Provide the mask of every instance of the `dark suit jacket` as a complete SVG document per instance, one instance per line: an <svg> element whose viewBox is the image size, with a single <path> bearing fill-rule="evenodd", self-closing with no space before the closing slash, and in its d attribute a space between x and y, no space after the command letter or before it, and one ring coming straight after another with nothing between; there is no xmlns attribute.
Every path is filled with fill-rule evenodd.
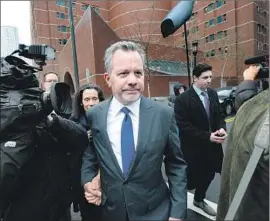
<svg viewBox="0 0 270 221"><path fill-rule="evenodd" d="M123 175L111 146L107 131L107 116L110 100L107 100L90 109L87 116L92 128L93 144L84 154L82 168L82 184L89 182L97 173L100 167L102 195L103 215L103 220L110 220L125 221L128 214L130 220L167 220L170 216L176 218L185 218L187 206L186 175L186 164L183 159L175 120L172 109L167 106L142 97L140 106L139 133L135 159L126 178ZM169 190L162 176L161 169L164 154L164 160L170 188Z"/></svg>
<svg viewBox="0 0 270 221"><path fill-rule="evenodd" d="M226 129L226 124L224 120L224 116L222 114L217 94L214 90L210 89L207 91L210 103L210 124L209 121L204 106L193 86L176 98L174 110L177 124L179 129L179 134L184 157L188 165L188 175L189 189L193 189L196 182L197 177L204 165L209 164L215 172L221 172L223 156L222 145L213 143L209 139L211 133L219 129L222 128ZM211 132L210 131L210 126L211 124Z"/></svg>

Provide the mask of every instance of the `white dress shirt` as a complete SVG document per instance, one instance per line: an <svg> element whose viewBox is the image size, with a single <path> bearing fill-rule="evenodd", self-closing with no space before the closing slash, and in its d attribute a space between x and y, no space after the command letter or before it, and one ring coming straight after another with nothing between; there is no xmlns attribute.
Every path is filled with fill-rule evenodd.
<svg viewBox="0 0 270 221"><path fill-rule="evenodd" d="M120 110L124 107L126 107L131 111L129 112L132 122L132 123L134 139L135 151L136 149L138 137L139 123L140 102L141 98L131 104L126 106L122 104L114 97L113 97L109 107L107 118L107 131L112 148L121 169L123 170L122 165L121 143L121 132L122 122L125 116L125 114Z"/></svg>

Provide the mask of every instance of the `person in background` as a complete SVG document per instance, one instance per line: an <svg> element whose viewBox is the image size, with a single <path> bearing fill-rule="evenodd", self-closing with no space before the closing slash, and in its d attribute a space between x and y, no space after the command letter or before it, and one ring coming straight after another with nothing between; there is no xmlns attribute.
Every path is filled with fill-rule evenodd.
<svg viewBox="0 0 270 221"><path fill-rule="evenodd" d="M104 96L102 91L100 87L96 85L92 84L86 84L81 86L78 90L74 95L73 102L73 110L70 119L80 124L88 131L90 136L90 131L91 129L87 121L86 112L94 106L104 100ZM80 210L82 221L100 220L100 207L93 204L88 203L84 196L84 191L80 184L80 180L81 171L80 173L81 165L81 156L76 167L76 171L74 171L74 181L77 187L75 192L76 194L74 197L75 199L73 203L74 211ZM96 181L96 185L99 185L99 175L92 180ZM78 204L79 208L76 208Z"/></svg>
<svg viewBox="0 0 270 221"><path fill-rule="evenodd" d="M187 162L188 168L187 166L188 189L195 189L194 199L193 204L197 207L201 208L207 214L214 216L216 215L216 211L205 202L205 195L208 188L216 173L221 173L223 156L222 143L224 142L227 135L226 130L226 124L221 111L217 93L213 90L209 88L212 80L212 67L206 64L198 64L193 70L193 83L191 87L180 96L176 97L174 109L180 137L184 158Z"/></svg>
<svg viewBox="0 0 270 221"><path fill-rule="evenodd" d="M172 107L174 107L176 97L186 91L187 87L183 84L179 83L176 83L174 86L174 95L173 95L169 97L169 101L168 105Z"/></svg>
<svg viewBox="0 0 270 221"><path fill-rule="evenodd" d="M54 83L58 83L59 82L59 78L57 73L53 72L47 72L49 73L45 73L43 77L43 82L41 84L41 88L45 91L47 92L50 91L51 87Z"/></svg>
<svg viewBox="0 0 270 221"><path fill-rule="evenodd" d="M244 81L243 81L238 85L236 89L235 104L236 110L238 110L244 102L245 102L258 94L258 90L257 83L255 79L260 70L260 66L252 65L244 71L243 75ZM263 84L263 90L265 90L269 88L269 85L267 80L266 79L262 79L264 83Z"/></svg>

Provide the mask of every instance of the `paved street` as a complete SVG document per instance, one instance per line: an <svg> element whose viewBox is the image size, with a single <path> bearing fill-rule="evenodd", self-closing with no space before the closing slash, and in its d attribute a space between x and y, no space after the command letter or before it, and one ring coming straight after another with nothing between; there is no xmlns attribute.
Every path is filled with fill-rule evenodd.
<svg viewBox="0 0 270 221"><path fill-rule="evenodd" d="M199 209L193 206L193 194L191 191L188 195L188 215L187 220L215 220L215 217L211 217L206 214ZM211 206L215 208L217 207L217 203L219 195L220 179L220 175L218 174L217 173L209 188L206 194L206 198ZM81 220L80 217L79 213L75 215L73 212L72 217L72 221L77 221ZM227 124L227 130L228 132L230 128L232 123L233 117L232 119L231 117L226 120ZM164 168L163 166L162 171L165 180L167 181L167 177L166 177ZM223 146L223 150L225 150L226 146L226 142Z"/></svg>

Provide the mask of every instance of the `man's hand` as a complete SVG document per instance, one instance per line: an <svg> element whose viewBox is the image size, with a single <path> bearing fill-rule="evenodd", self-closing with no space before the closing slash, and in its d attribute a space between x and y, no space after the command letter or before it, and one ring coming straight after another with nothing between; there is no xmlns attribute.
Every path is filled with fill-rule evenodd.
<svg viewBox="0 0 270 221"><path fill-rule="evenodd" d="M225 135L221 137L221 135L224 135L222 134L221 134L219 130L216 131L211 133L210 137L210 141L213 142L220 144L221 144L225 141L226 135L224 134ZM224 132L226 133L224 129L223 128ZM223 132L222 129L221 132Z"/></svg>
<svg viewBox="0 0 270 221"><path fill-rule="evenodd" d="M169 221L182 221L182 219L180 219L169 217Z"/></svg>
<svg viewBox="0 0 270 221"><path fill-rule="evenodd" d="M248 66L250 67L246 69L243 74L244 80L254 80L259 72L260 68L260 66L255 66L251 65L253 66Z"/></svg>
<svg viewBox="0 0 270 221"><path fill-rule="evenodd" d="M219 131L219 135L223 136L221 137L225 139L228 135L226 131L222 128L221 128L217 131Z"/></svg>
<svg viewBox="0 0 270 221"><path fill-rule="evenodd" d="M95 177L94 177L92 181L85 184L84 183L85 197L86 198L88 202L96 205L100 205L101 201L101 195L102 195L100 187L100 176L99 174Z"/></svg>

